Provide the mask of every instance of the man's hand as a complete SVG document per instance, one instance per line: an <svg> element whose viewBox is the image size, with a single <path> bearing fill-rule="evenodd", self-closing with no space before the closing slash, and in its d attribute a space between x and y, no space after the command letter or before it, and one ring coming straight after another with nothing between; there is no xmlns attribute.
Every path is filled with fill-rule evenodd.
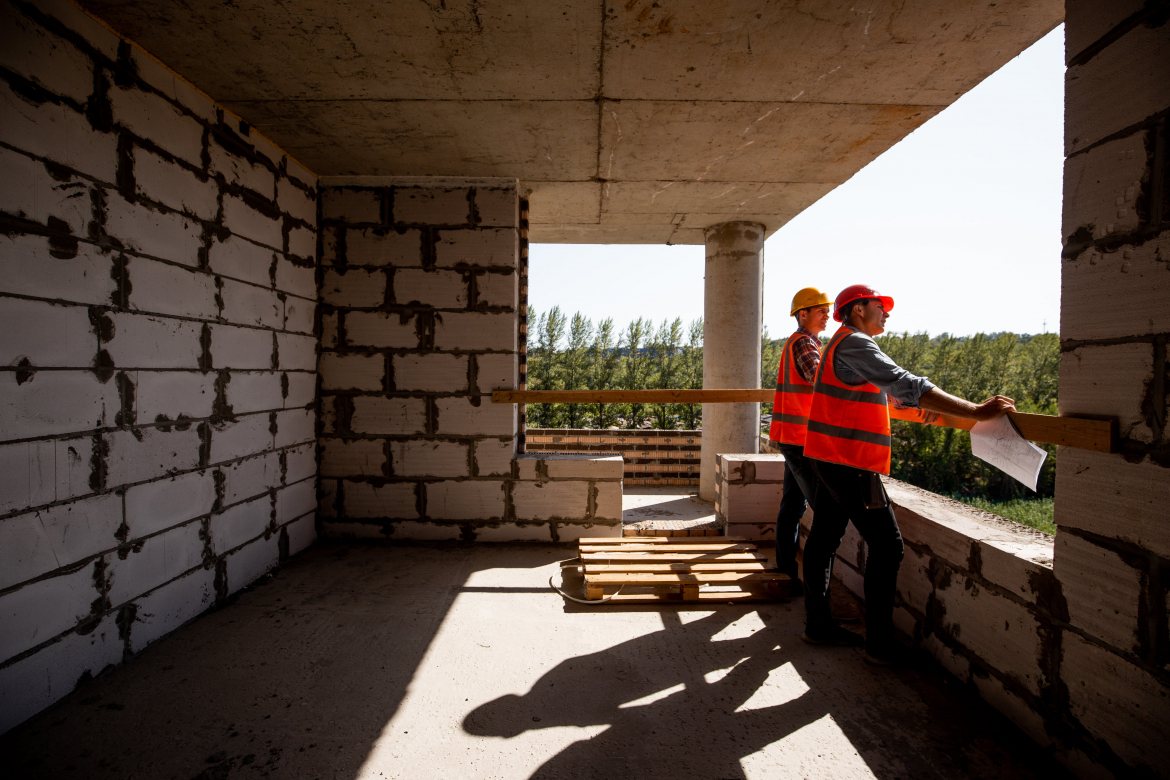
<svg viewBox="0 0 1170 780"><path fill-rule="evenodd" d="M936 412L924 410L920 410L921 422L925 424L932 424L939 420L942 415Z"/></svg>
<svg viewBox="0 0 1170 780"><path fill-rule="evenodd" d="M996 419L1011 411L1016 411L1014 400L1002 395L996 395L986 400L981 404L975 407L974 412L970 417L979 421L987 421Z"/></svg>

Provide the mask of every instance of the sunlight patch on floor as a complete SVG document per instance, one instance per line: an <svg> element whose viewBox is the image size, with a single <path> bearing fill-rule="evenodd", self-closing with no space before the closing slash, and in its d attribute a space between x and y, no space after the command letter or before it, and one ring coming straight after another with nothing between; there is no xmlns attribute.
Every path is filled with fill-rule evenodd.
<svg viewBox="0 0 1170 780"><path fill-rule="evenodd" d="M792 701L808 692L810 688L801 677L792 663L788 662L777 668L770 670L764 683L745 701L734 712L742 712L773 707Z"/></svg>
<svg viewBox="0 0 1170 780"><path fill-rule="evenodd" d="M765 629L766 627L758 612L752 611L735 620L712 636L710 641L729 641L746 639L758 631Z"/></svg>
<svg viewBox="0 0 1170 780"><path fill-rule="evenodd" d="M705 682L710 685L714 685L722 680L740 664L744 662L747 658L738 659L732 666L704 673L703 677Z"/></svg>
<svg viewBox="0 0 1170 780"><path fill-rule="evenodd" d="M675 693L684 692L687 686L683 683L678 684L640 698L618 705L618 709L625 709L650 705L667 698Z"/></svg>
<svg viewBox="0 0 1170 780"><path fill-rule="evenodd" d="M743 757L740 762L747 780L762 780L780 777L801 778L805 780L873 780L876 776L831 716L827 714L813 722L772 743L763 749Z"/></svg>

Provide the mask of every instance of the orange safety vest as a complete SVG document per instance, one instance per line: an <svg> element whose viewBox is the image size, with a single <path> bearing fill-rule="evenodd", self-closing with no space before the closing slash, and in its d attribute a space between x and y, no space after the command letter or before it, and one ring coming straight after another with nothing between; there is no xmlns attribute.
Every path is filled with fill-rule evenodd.
<svg viewBox="0 0 1170 780"><path fill-rule="evenodd" d="M892 437L887 395L873 384L847 385L835 375L833 365L836 347L855 331L843 326L833 336L823 355L817 375L809 416L804 455L809 457L888 475L890 471Z"/></svg>
<svg viewBox="0 0 1170 780"><path fill-rule="evenodd" d="M804 334L796 332L786 340L780 359L769 434L769 438L773 441L800 446L805 445L809 412L812 403L814 386L805 380L797 368L792 348L797 339L808 337Z"/></svg>

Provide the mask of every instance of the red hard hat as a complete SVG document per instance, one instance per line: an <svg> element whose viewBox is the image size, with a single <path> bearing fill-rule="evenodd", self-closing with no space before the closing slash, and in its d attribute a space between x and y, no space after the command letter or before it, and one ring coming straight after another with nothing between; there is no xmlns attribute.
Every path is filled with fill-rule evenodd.
<svg viewBox="0 0 1170 780"><path fill-rule="evenodd" d="M840 292L835 300L833 317L835 321L842 322L842 310L851 302L867 298L875 298L881 301L886 312L890 312L894 307L894 301L892 297L882 295L872 288L865 285L851 285Z"/></svg>

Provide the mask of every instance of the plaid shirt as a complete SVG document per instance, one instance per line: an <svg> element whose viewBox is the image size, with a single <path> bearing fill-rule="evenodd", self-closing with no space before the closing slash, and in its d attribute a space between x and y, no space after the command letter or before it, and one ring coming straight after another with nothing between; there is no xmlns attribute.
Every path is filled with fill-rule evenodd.
<svg viewBox="0 0 1170 780"><path fill-rule="evenodd" d="M805 380L810 383L814 382L821 358L820 343L810 332L799 326L796 331L796 340L792 346L793 357L798 371Z"/></svg>

